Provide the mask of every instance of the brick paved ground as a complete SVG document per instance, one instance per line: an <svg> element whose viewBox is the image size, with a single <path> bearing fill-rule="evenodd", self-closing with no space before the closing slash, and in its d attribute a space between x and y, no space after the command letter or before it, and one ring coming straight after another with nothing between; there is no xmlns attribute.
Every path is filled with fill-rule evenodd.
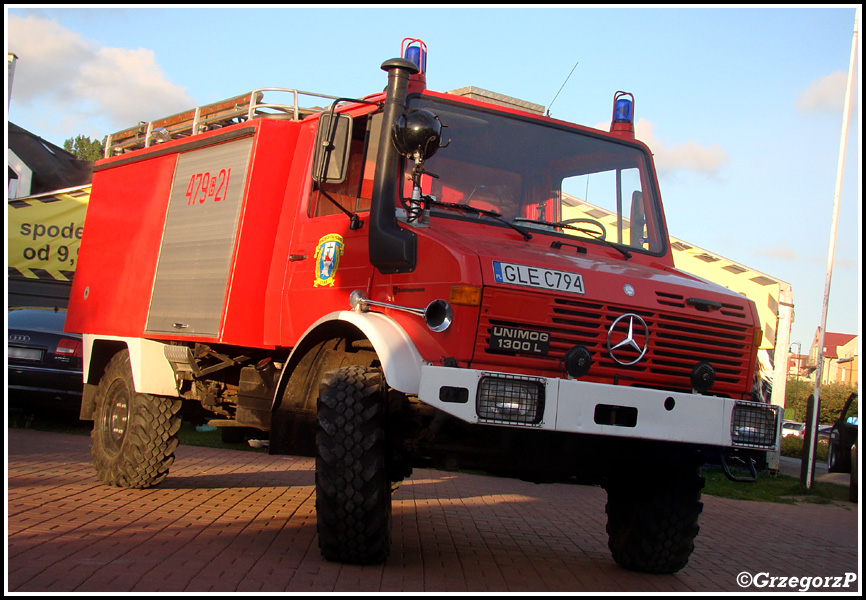
<svg viewBox="0 0 866 600"><path fill-rule="evenodd" d="M604 493L600 488L530 483L421 469L393 495L393 553L384 565L360 567L323 562L317 548L313 459L180 446L170 477L156 489L125 490L99 485L91 470L88 437L10 429L8 433L7 591L16 592L232 592L432 592L740 592L736 575L767 573L767 577L836 576L859 572L857 505L785 505L737 501L705 496L700 534L690 564L677 575L651 576L624 571L613 563L606 547ZM847 588L828 591L858 591L859 579ZM751 591L795 591L751 586Z"/></svg>

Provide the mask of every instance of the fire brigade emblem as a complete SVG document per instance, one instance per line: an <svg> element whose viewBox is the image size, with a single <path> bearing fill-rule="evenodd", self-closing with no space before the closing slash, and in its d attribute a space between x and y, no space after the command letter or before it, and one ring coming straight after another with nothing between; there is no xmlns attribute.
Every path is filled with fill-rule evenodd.
<svg viewBox="0 0 866 600"><path fill-rule="evenodd" d="M318 243L315 254L316 264L315 262L316 276L314 287L323 286L333 286L340 258L343 254L344 250L344 245L343 238L338 234L330 234L321 238Z"/></svg>

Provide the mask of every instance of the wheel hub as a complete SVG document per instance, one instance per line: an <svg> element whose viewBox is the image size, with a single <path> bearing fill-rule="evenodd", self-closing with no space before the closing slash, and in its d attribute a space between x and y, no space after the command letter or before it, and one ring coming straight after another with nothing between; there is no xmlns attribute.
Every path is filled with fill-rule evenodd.
<svg viewBox="0 0 866 600"><path fill-rule="evenodd" d="M110 391L108 399L106 403L106 417L105 421L106 425L106 446L113 451L119 451L126 433L129 416L129 393L125 386L121 383L117 383Z"/></svg>

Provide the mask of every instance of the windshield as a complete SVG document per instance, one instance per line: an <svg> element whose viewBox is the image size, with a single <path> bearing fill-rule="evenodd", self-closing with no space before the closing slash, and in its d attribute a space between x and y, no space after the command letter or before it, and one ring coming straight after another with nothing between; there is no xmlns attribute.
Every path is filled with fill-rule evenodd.
<svg viewBox="0 0 866 600"><path fill-rule="evenodd" d="M532 231L616 243L638 251L661 253L664 249L660 210L654 196L643 151L631 146L573 131L427 99L416 98L410 102L410 108L425 108L435 113L444 126L443 139L451 142L424 163L424 170L439 177L423 176L422 192L443 203L462 205L500 213L505 219ZM410 182L403 193L408 197L411 192ZM459 213L439 207L442 212Z"/></svg>

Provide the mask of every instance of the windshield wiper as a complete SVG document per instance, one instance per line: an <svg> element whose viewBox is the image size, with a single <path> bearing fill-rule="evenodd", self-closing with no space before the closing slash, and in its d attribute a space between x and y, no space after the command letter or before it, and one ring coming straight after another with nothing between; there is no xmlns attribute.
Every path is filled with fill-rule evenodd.
<svg viewBox="0 0 866 600"><path fill-rule="evenodd" d="M526 241L532 239L532 234L522 228L507 220L505 220L501 214L495 211L481 209L465 204L461 204L445 202L434 199L428 196L424 196L425 203L447 208L451 208L476 214L489 216L506 225L513 229L522 235Z"/></svg>
<svg viewBox="0 0 866 600"><path fill-rule="evenodd" d="M602 239L598 240L609 246L617 250L623 255L625 259L630 259L632 256L631 252L629 251L627 247L621 244Z"/></svg>
<svg viewBox="0 0 866 600"><path fill-rule="evenodd" d="M547 221L527 219L518 217L516 221L531 223L558 228L570 229L582 232L590 235L590 239L599 241L617 250L623 255L625 259L630 259L632 255L628 248L624 245L606 240L604 237L597 237L591 236L592 233L581 227L576 226L566 222L558 222L556 223Z"/></svg>

